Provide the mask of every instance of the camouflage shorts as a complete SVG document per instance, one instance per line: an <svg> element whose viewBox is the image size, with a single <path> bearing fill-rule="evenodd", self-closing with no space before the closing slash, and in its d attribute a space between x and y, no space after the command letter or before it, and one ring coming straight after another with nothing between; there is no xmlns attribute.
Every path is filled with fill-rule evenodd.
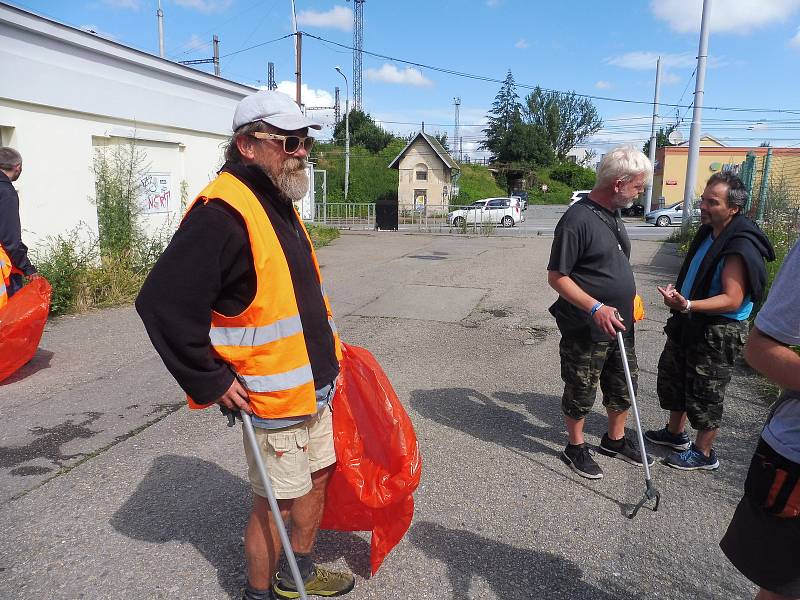
<svg viewBox="0 0 800 600"><path fill-rule="evenodd" d="M714 322L706 324L694 331L679 337L669 336L658 363L657 391L661 408L673 411L685 411L693 428L697 430L719 429L723 411L723 401L726 388L731 379L735 362L741 355L748 331L748 322L727 320L723 322Z"/></svg>
<svg viewBox="0 0 800 600"><path fill-rule="evenodd" d="M583 419L589 412L594 404L598 380L603 394L603 404L606 408L616 411L627 411L630 407L630 399L618 344L614 341L595 342L585 339L575 339L562 337L559 347L561 363L561 375L565 385L562 400L562 410L565 415L577 420ZM625 338L626 352L635 392L637 390L638 368L633 335Z"/></svg>

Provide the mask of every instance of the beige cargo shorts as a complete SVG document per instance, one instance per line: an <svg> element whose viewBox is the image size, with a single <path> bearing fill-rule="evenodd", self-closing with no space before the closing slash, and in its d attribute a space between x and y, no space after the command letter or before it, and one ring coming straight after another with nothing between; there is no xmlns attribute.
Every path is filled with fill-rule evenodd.
<svg viewBox="0 0 800 600"><path fill-rule="evenodd" d="M312 473L334 464L336 460L333 437L331 405L327 403L322 410L302 423L279 429L269 429L254 427L259 449L277 499L291 499L303 496L312 489ZM250 446L244 438L244 446L248 467L248 475L253 492L262 497L267 496Z"/></svg>

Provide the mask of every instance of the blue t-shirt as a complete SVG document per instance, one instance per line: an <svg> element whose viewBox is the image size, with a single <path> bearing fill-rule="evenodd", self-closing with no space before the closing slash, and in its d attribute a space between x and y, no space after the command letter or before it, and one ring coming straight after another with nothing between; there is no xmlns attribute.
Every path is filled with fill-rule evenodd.
<svg viewBox="0 0 800 600"><path fill-rule="evenodd" d="M681 295L688 298L693 286L697 273L704 258L714 241L714 237L710 234L700 245L691 262L680 290ZM739 321L746 320L752 312L753 307L753 303L749 294L746 294L741 305L737 310L732 312L722 313L720 315ZM724 258L719 261L714 272L709 290L709 297L719 295L722 291L721 275L725 262Z"/></svg>
<svg viewBox="0 0 800 600"><path fill-rule="evenodd" d="M800 345L800 311L797 306L800 295L800 243L796 243L787 256L770 290L768 298L756 317L755 324L762 332L780 342L789 345ZM800 463L800 390L784 390L782 403L762 432L762 438L777 452L796 463Z"/></svg>

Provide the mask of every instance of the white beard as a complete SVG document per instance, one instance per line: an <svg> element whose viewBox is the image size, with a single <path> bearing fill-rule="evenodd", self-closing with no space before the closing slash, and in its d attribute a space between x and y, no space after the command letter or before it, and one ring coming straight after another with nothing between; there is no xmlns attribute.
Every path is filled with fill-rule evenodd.
<svg viewBox="0 0 800 600"><path fill-rule="evenodd" d="M295 158L289 158L284 163L281 170L273 180L275 184L279 189L290 201L295 202L299 201L307 194L309 187L309 181L306 170L306 161Z"/></svg>

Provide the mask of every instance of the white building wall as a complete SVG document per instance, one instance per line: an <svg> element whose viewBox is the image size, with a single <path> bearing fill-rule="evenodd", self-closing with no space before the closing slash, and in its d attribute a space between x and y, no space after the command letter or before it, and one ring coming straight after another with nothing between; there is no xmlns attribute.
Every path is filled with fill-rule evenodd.
<svg viewBox="0 0 800 600"><path fill-rule="evenodd" d="M170 191L167 209L144 218L150 230L167 223L177 224L181 214L181 185L183 181L190 201L214 176L222 161L222 146L230 133L230 125L237 101L255 89L200 72L5 5L0 5L0 64L4 65L0 90L0 143L16 148L23 155L23 173L15 184L20 194L23 237L29 246L35 246L47 236L68 231L83 222L96 231L97 221L95 208L90 200L94 195L93 154L96 147L127 142L135 136L151 173L168 174Z"/></svg>

